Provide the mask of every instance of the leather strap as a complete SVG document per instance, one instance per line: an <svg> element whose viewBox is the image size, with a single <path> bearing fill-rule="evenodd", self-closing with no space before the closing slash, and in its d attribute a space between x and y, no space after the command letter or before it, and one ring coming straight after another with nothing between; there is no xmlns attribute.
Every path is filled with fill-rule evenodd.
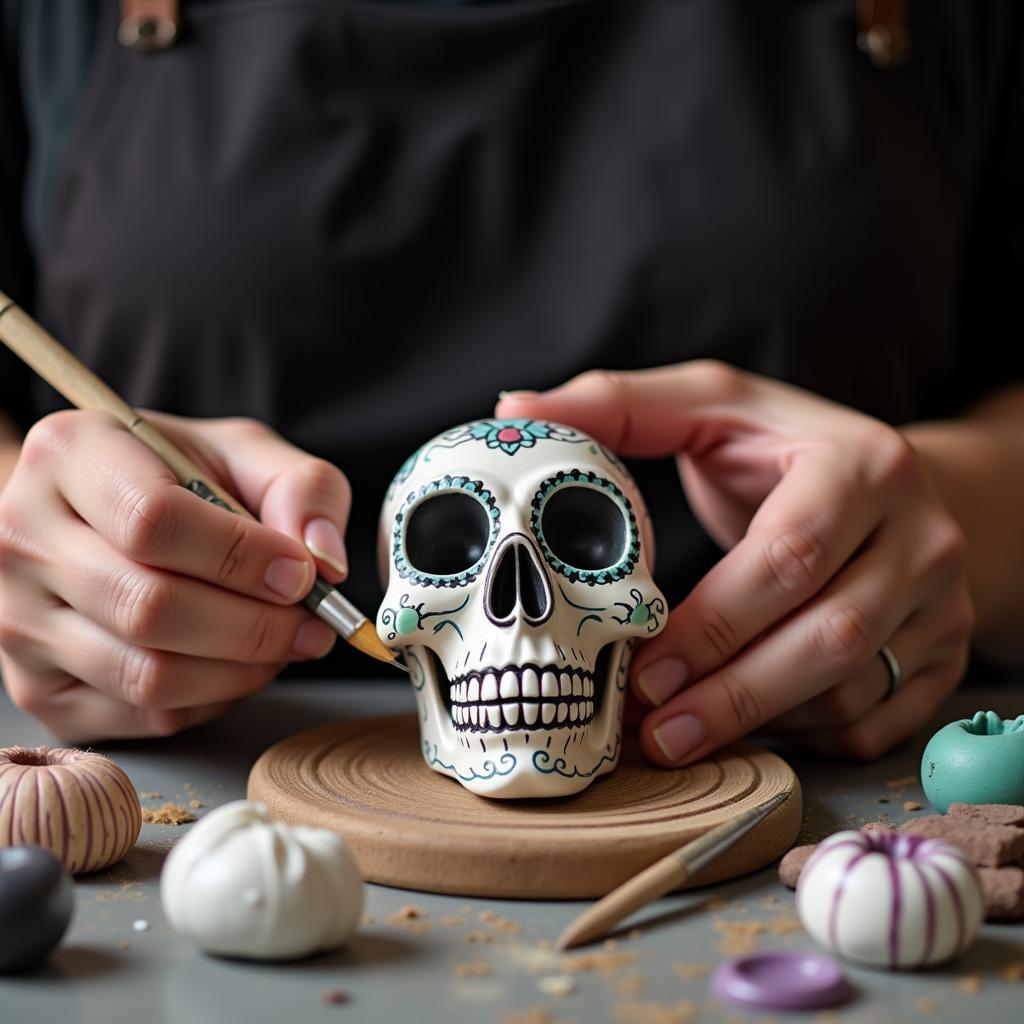
<svg viewBox="0 0 1024 1024"><path fill-rule="evenodd" d="M887 70L899 67L907 63L912 55L912 47L909 23L908 0L858 0L857 6L858 20L858 46L869 58L876 67Z"/></svg>
<svg viewBox="0 0 1024 1024"><path fill-rule="evenodd" d="M180 0L120 0L121 13L117 39L124 46L148 53L165 49L173 45L178 36L180 28Z"/></svg>

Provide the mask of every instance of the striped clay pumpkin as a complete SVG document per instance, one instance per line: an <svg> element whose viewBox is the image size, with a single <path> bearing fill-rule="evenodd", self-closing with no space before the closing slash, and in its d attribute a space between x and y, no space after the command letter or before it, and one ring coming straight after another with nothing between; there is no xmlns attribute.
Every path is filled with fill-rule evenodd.
<svg viewBox="0 0 1024 1024"><path fill-rule="evenodd" d="M96 753L66 748L12 748L0 749L0 846L35 844L52 852L73 875L99 870L121 860L133 846L142 828L141 808L137 794L126 773L112 759Z"/></svg>

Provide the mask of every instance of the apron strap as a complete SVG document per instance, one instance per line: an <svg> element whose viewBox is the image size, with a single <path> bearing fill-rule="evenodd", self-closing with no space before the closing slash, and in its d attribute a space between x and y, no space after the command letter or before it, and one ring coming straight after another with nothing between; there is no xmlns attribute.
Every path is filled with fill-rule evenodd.
<svg viewBox="0 0 1024 1024"><path fill-rule="evenodd" d="M910 59L912 49L907 0L857 0L858 28L857 46L867 54L872 63L877 67L884 70L900 67Z"/></svg>
<svg viewBox="0 0 1024 1024"><path fill-rule="evenodd" d="M120 0L120 20L117 39L123 46L147 53L165 49L173 45L178 36L180 27L180 11L179 0Z"/></svg>

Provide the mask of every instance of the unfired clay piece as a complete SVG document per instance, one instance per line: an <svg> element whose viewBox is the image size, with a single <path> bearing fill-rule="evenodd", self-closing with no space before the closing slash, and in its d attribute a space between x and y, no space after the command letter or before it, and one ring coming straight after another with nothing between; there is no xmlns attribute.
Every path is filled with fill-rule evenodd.
<svg viewBox="0 0 1024 1024"><path fill-rule="evenodd" d="M822 842L803 868L797 888L797 911L806 930L818 941L842 957L866 964L892 968L912 968L936 965L962 953L972 941L984 914L979 877L961 849L943 841L889 832L841 831Z"/></svg>
<svg viewBox="0 0 1024 1024"><path fill-rule="evenodd" d="M169 853L161 879L161 899L170 925L210 953L262 960L294 959L335 948L351 936L359 920L363 902L363 883L353 858L340 836L327 830L287 826L272 820L263 804L235 800L205 815Z"/></svg>
<svg viewBox="0 0 1024 1024"><path fill-rule="evenodd" d="M99 870L120 861L133 846L141 830L142 820L139 798L126 773L111 759L96 753L66 748L7 748L0 751L0 845L34 844L52 852L73 875Z"/></svg>

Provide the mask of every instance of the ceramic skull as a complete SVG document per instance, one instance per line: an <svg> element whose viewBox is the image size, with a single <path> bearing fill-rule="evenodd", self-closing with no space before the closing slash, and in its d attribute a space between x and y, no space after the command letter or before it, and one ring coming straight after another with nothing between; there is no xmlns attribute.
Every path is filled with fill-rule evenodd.
<svg viewBox="0 0 1024 1024"><path fill-rule="evenodd" d="M453 428L427 442L404 463L388 490L380 520L380 561L388 587L376 621L380 638L403 654L417 698L423 754L430 768L453 777L474 793L499 798L562 796L576 792L615 767L619 759L627 667L637 639L655 634L664 624L665 601L652 580L652 532L646 508L632 477L615 456L582 432L555 423L527 420L482 420Z"/></svg>

